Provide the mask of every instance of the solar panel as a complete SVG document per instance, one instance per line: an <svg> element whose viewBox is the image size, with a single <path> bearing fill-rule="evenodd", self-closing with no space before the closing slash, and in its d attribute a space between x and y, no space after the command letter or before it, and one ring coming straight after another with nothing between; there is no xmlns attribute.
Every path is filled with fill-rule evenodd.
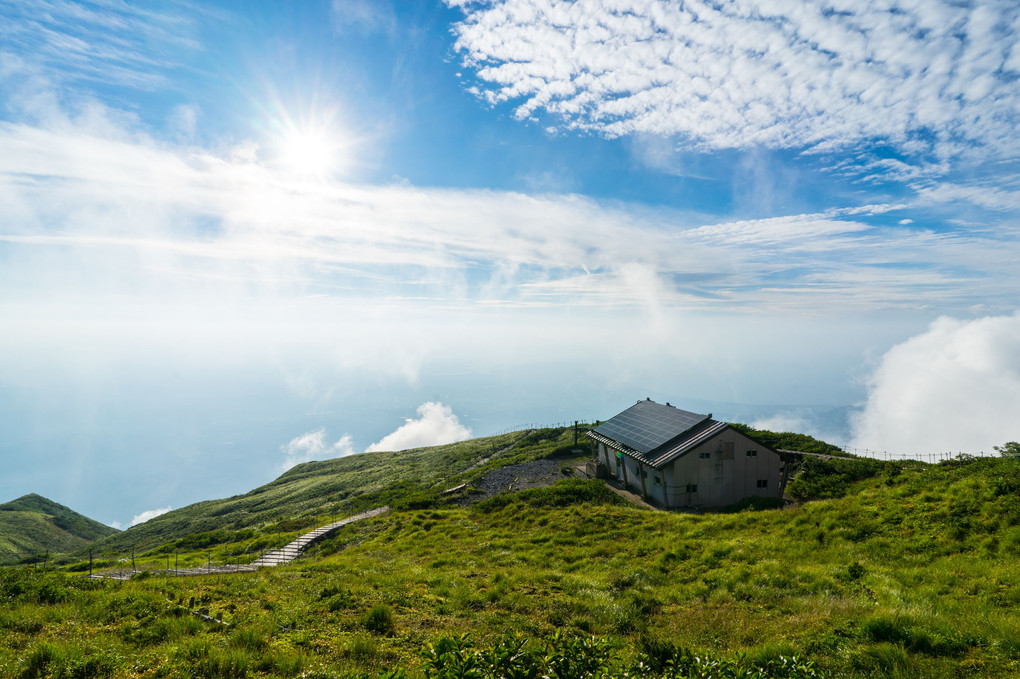
<svg viewBox="0 0 1020 679"><path fill-rule="evenodd" d="M709 418L709 416L693 413L647 400L641 401L597 427L595 431L619 442L643 454L647 454Z"/></svg>

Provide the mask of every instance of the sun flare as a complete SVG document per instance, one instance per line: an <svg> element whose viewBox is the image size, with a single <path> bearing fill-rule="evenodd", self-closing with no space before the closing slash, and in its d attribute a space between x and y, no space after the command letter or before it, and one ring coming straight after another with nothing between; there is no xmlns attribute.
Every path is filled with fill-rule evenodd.
<svg viewBox="0 0 1020 679"><path fill-rule="evenodd" d="M324 129L290 129L281 137L279 161L283 169L290 173L306 178L321 178L331 175L343 165L343 146L340 142L337 133Z"/></svg>

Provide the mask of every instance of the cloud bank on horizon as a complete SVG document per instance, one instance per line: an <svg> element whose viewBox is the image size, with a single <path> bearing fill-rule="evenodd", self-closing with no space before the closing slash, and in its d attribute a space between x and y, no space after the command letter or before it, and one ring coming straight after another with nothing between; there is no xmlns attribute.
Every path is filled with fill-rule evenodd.
<svg viewBox="0 0 1020 679"><path fill-rule="evenodd" d="M927 331L891 348L883 357L869 379L867 404L853 421L854 447L890 451L894 454L965 453L992 452L993 447L1011 440L1020 442L1020 323L1019 312L1009 316L995 316L966 321L944 317L933 322Z"/></svg>

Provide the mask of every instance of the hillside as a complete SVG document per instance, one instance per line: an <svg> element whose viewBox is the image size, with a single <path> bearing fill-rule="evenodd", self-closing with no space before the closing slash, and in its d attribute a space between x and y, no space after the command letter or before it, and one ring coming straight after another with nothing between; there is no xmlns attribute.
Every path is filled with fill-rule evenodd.
<svg viewBox="0 0 1020 679"><path fill-rule="evenodd" d="M116 553L134 548L140 551L197 534L217 532L214 542L252 538L252 529L272 533L287 533L306 528L317 518L350 514L383 505L402 507L427 504L447 488L478 479L493 468L550 456L570 456L574 441L573 428L556 428L518 432L445 445L394 452L374 452L298 465L271 482L242 495L197 503L159 516L98 543L95 549ZM582 438L578 446L587 452L587 441Z"/></svg>
<svg viewBox="0 0 1020 679"><path fill-rule="evenodd" d="M702 515L647 511L621 503L598 482L573 479L545 488L495 496L473 506L408 509L350 527L289 566L227 577L169 578L153 575L128 582L95 582L57 572L0 571L0 667L22 676L182 676L231 677L370 676L387 668L405 668L409 678L527 676L652 679L723 678L1016 677L1020 669L1020 459L961 459L936 465L884 463L859 478L831 466L812 468L808 480L823 492L840 495L785 509ZM181 614L189 601L233 624L229 629ZM835 473L838 484L822 482Z"/></svg>
<svg viewBox="0 0 1020 679"><path fill-rule="evenodd" d="M0 505L0 563L16 561L46 552L55 553L73 552L103 537L116 534L117 530L86 517L64 506L36 494L30 494Z"/></svg>

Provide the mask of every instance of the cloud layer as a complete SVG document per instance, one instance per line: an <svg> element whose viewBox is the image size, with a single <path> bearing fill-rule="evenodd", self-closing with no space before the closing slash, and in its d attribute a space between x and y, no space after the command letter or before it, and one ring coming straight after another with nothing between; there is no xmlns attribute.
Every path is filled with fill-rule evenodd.
<svg viewBox="0 0 1020 679"><path fill-rule="evenodd" d="M284 471L302 463L314 460L326 460L355 454L352 437L346 434L332 444L328 442L326 438L325 429L318 429L296 437L280 448L286 458L281 467Z"/></svg>
<svg viewBox="0 0 1020 679"><path fill-rule="evenodd" d="M1009 316L996 316L967 321L944 317L931 324L927 331L892 348L884 356L870 379L866 406L854 424L854 447L886 450L894 454L965 453L991 452L994 446L1020 437L1020 312Z"/></svg>
<svg viewBox="0 0 1020 679"><path fill-rule="evenodd" d="M439 445L465 440L471 437L471 430L460 423L458 417L453 413L452 408L437 402L426 402L417 408L418 419L407 419L405 424L367 448L365 452L384 451L397 451L428 446Z"/></svg>
<svg viewBox="0 0 1020 679"><path fill-rule="evenodd" d="M575 195L531 196L508 192L301 182L276 171L250 152L174 148L118 126L94 107L87 120L67 114L53 124L0 123L0 196L7 208L0 243L21 264L0 272L0 292L20 294L78 291L200 294L291 295L318 294L508 306L630 306L655 301L672 307L738 310L916 307L919 303L964 308L974 304L1006 305L1018 281L1013 264L1020 256L1014 223L944 232L927 227L919 220L895 224L915 209L898 203L835 208L816 213L708 224L672 210L600 202Z"/></svg>
<svg viewBox="0 0 1020 679"><path fill-rule="evenodd" d="M995 0L964 4L945 1L896 0L880 3L749 0L727 3L655 0L505 0L446 0L466 13L456 28L457 48L477 77L475 92L491 103L517 102L516 117L525 119L547 111L569 129L591 130L610 136L643 133L678 136L703 149L760 147L833 148L868 140L883 140L910 154L957 155L978 144L983 154L1016 156L1020 65L1020 19L1014 3Z"/></svg>

